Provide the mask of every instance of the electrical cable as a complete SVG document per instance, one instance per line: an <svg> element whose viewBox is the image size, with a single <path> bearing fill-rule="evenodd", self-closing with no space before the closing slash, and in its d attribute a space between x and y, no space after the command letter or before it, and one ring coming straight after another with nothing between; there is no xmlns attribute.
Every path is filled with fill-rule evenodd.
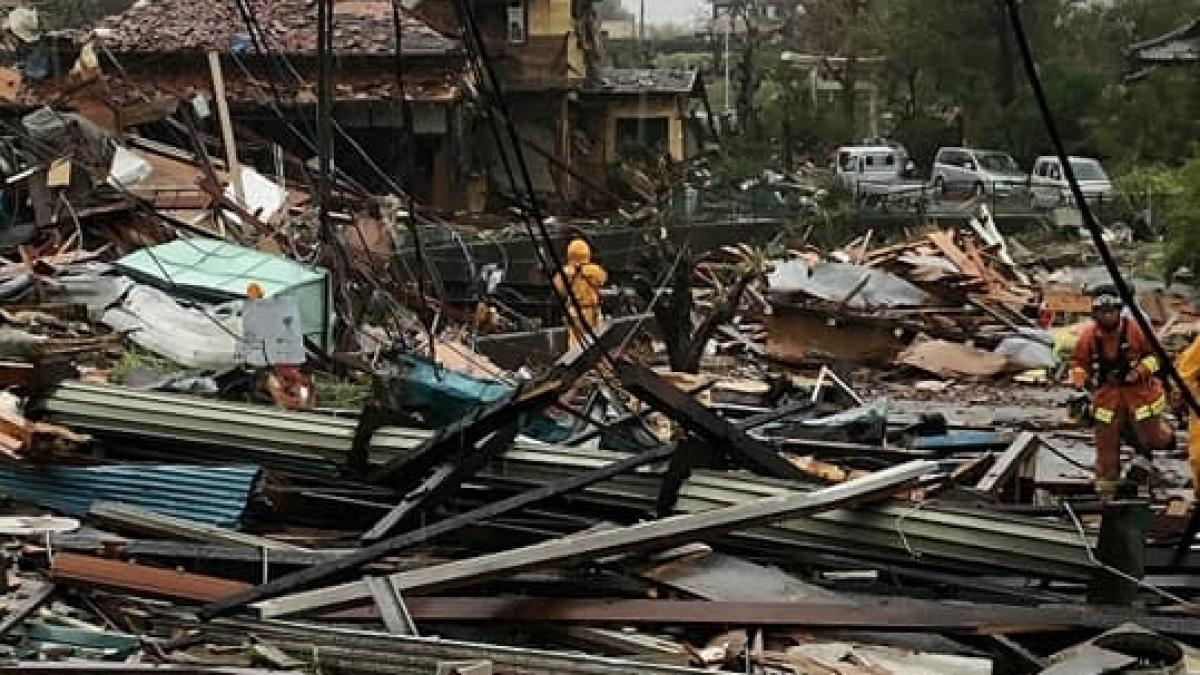
<svg viewBox="0 0 1200 675"><path fill-rule="evenodd" d="M1135 296L1121 274L1119 266L1103 237L1102 231L1081 189L1060 134L1039 76L1028 37L1019 10L1017 0L1005 0L1011 24L1028 79L1052 144L1086 228L1091 236L1102 261L1126 306L1136 310L1137 305ZM1193 415L1200 415L1200 406L1184 379L1179 374L1170 355L1158 339L1147 317L1141 311L1130 311L1160 361L1160 367L1168 378L1180 388L1180 392Z"/></svg>
<svg viewBox="0 0 1200 675"><path fill-rule="evenodd" d="M413 109L408 99L405 74L406 66L403 51L403 25L400 12L399 0L391 0L392 20L394 36L394 51L396 75L404 124L404 137L408 146L406 154L405 173L410 183L405 194L407 198L406 211L406 221L412 237L417 266L423 272L416 277L417 289L423 305L427 296L425 278L427 267L424 245L415 217L416 207L411 184L415 174L414 153L416 145L416 137L413 122ZM429 358L436 362L436 340L433 333L436 317L419 315L422 326L426 329L428 340Z"/></svg>
<svg viewBox="0 0 1200 675"><path fill-rule="evenodd" d="M1055 148L1055 152L1086 227L1102 260L1110 275L1119 295L1126 306L1132 309L1131 314L1149 342L1167 378L1176 385L1192 416L1200 416L1200 406L1187 383L1182 377L1143 312L1137 310L1136 298L1121 274L1116 261L1103 238L1101 229L1083 194L1048 102L1036 65L1016 0L1005 0L1011 24L1024 67L1048 133ZM1200 528L1200 509L1194 509L1191 518L1175 549L1173 560L1179 564L1189 552L1190 546Z"/></svg>
<svg viewBox="0 0 1200 675"><path fill-rule="evenodd" d="M510 188L515 191L518 187L511 160L498 123L494 105L490 104L485 97L486 92L478 91L475 101L482 106L482 111L488 122L489 129ZM535 255L540 268L549 281L553 278L551 264L546 258L528 217L522 218L526 237L532 241ZM485 78L479 65L481 58L473 49L473 43L469 37L464 34L464 41L469 53L468 64L476 81L484 82ZM571 315L563 298L552 284L551 292L567 323L571 323ZM473 261L468 254L468 261L471 265L471 275L474 279L477 273ZM461 241L455 232L454 237Z"/></svg>
<svg viewBox="0 0 1200 675"><path fill-rule="evenodd" d="M334 130L355 152L366 165L389 189L409 202L409 217L426 225L445 225L440 222L420 215L412 206L414 202L411 194L399 186L373 159L336 119L331 119ZM273 62L281 62L298 82L300 77L288 58L269 43L270 35L264 32L253 10L248 9L243 16L249 32L262 31L263 38L255 43L255 48L261 51L259 55ZM314 141L302 131L296 128L282 111L282 100L272 81L272 100L268 106L285 126L310 152L317 153L319 149ZM437 270L427 264L422 267L433 281L442 302L446 300L444 287L438 278ZM346 180L356 189L365 193L369 191L335 165L332 170L342 180ZM232 57L247 79L254 79L246 65L234 52ZM402 80L401 85L402 99L407 110L407 98ZM405 116L411 125L411 112L405 112Z"/></svg>
<svg viewBox="0 0 1200 675"><path fill-rule="evenodd" d="M275 98L269 102L269 107L293 135L313 151L315 151L315 144L290 122L279 107L281 101L277 88L271 87ZM331 120L336 130L351 143L352 147L368 161L368 165L386 180L390 180L377 165L373 163L365 152L344 130L335 120ZM122 186L118 186L118 191L125 192L125 196L131 198L135 207L177 228L179 224L151 209L126 191ZM381 293L390 300L394 311L402 308L377 281L372 274L360 274L359 276L370 283L377 293ZM248 80L254 79L246 65L236 53L230 53L231 57ZM335 173L340 179L348 182L356 189L366 192L364 188L341 170L335 169ZM105 54L112 62L119 72L125 73L123 66L109 50L105 49ZM258 21L251 13L247 29L253 34ZM396 277L394 271L389 266L389 272L395 283L403 285L402 280ZM266 40L265 36L262 40L255 42L256 49L261 49ZM276 56L277 61L280 57L292 72L295 72L286 58ZM365 237L356 223L355 228L361 240L365 241ZM148 100L144 93L138 92L143 99ZM396 191L401 194L405 193L396 186ZM260 54L265 57L270 55ZM247 15L243 15L244 21Z"/></svg>
<svg viewBox="0 0 1200 675"><path fill-rule="evenodd" d="M545 246L545 258L553 267L544 270L555 294L563 304L567 322L572 323L572 308L575 313L575 321L592 344L599 340L595 332L584 318L583 307L572 288L545 224L544 212L537 196L535 186L515 126L512 121L502 88L473 12L467 0L457 0L456 6L465 29L469 32L474 50L487 76L487 80L506 126L510 143L527 193L529 207L524 213L526 221L537 228L541 237L541 243L535 238L534 243L539 252L539 259L544 259L540 247ZM564 293L560 293L555 281L561 281Z"/></svg>

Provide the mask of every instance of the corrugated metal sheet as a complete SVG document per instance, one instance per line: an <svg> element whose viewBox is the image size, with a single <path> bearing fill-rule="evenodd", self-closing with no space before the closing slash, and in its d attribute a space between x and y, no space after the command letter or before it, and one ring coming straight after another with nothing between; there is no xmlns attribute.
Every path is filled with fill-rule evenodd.
<svg viewBox="0 0 1200 675"><path fill-rule="evenodd" d="M357 420L312 413L287 412L273 407L210 400L197 397L69 381L59 386L49 397L37 404L36 410L56 422L113 441L123 440L159 451L173 459L188 457L195 461L258 463L273 469L318 475L336 475L351 450ZM372 439L371 462L380 463L412 450L432 435L430 431L393 427L380 429Z"/></svg>
<svg viewBox="0 0 1200 675"><path fill-rule="evenodd" d="M78 518L86 515L92 503L98 500L118 501L153 511L202 523L232 528L239 526L261 470L258 466L219 467L179 465L118 465L94 467L63 467L27 468L5 464L0 466L0 491L20 501L29 502Z"/></svg>
<svg viewBox="0 0 1200 675"><path fill-rule="evenodd" d="M907 504L883 504L845 509L736 534L736 538L756 546L783 547L809 551L855 552L870 551L874 558L903 561L916 552L929 559L986 570L1037 570L1041 573L1072 579L1087 579L1092 567L1072 531L1045 522L986 512L957 513L935 505L916 509ZM287 413L275 409L70 382L59 387L44 406L54 420L104 438L130 437L153 441L165 451L182 455L211 454L202 448L226 448L209 456L261 456L268 467L318 466L330 469L344 461L353 438L354 422L310 413ZM501 458L495 460L476 477L483 481L521 488L535 487L607 464L622 456L618 453L519 441ZM697 470L681 489L679 512L696 512L790 491L788 483L749 475ZM661 468L647 467L580 491L576 497L587 502L652 508L661 480ZM391 427L379 430L371 445L372 463L409 451L432 432Z"/></svg>

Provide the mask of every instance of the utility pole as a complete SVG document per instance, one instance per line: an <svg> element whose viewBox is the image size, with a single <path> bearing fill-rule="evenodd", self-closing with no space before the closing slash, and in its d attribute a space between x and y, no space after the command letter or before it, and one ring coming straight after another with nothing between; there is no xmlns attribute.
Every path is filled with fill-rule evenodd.
<svg viewBox="0 0 1200 675"><path fill-rule="evenodd" d="M319 67L317 124L318 130L318 188L319 230L326 241L332 243L334 236L329 217L329 203L331 196L330 180L333 148L333 140L331 124L332 92L331 62L332 54L332 0L317 0L318 10L318 29L317 42Z"/></svg>
<svg viewBox="0 0 1200 675"><path fill-rule="evenodd" d="M645 0L641 0L640 4L639 23L638 38L639 46L639 50L644 50L645 30Z"/></svg>
<svg viewBox="0 0 1200 675"><path fill-rule="evenodd" d="M731 90L730 67L730 35L732 28L733 16L732 11L726 15L724 42L724 103L725 112L727 117L731 109Z"/></svg>

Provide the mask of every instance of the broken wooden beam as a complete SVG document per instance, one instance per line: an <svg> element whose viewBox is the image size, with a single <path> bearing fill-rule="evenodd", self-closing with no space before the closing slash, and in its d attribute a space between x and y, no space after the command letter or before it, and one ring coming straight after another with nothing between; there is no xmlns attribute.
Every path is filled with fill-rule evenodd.
<svg viewBox="0 0 1200 675"><path fill-rule="evenodd" d="M118 561L68 553L60 553L54 557L51 569L51 576L55 581L72 586L97 587L176 600L198 602L210 602L245 590L249 584L215 577L187 573Z"/></svg>
<svg viewBox="0 0 1200 675"><path fill-rule="evenodd" d="M90 517L119 526L122 532L126 530L154 535L219 545L239 546L262 549L280 550L284 549L299 550L301 547L220 527L163 514L120 502L110 501L95 501L87 512Z"/></svg>
<svg viewBox="0 0 1200 675"><path fill-rule="evenodd" d="M709 410L648 368L626 361L617 363L617 375L625 386L637 397L693 432L702 436L722 448L730 448L760 470L773 477L805 479L804 474L778 454L777 450L769 444L751 437L730 422Z"/></svg>
<svg viewBox="0 0 1200 675"><path fill-rule="evenodd" d="M518 431L516 423L510 423L504 428L448 457L421 483L408 492L402 500L361 537L363 543L370 544L389 536L403 523L420 512L434 507L459 488L462 482L482 469L488 462L508 449L516 438Z"/></svg>
<svg viewBox="0 0 1200 675"><path fill-rule="evenodd" d="M299 590L359 569L384 557L450 532L513 512L556 496L576 491L645 465L664 460L672 455L673 448L663 445L600 467L478 508L375 543L342 557L301 570L219 600L204 608L199 614L206 619L228 613L254 602Z"/></svg>
<svg viewBox="0 0 1200 675"><path fill-rule="evenodd" d="M1021 432L997 459L986 474L975 486L978 490L991 494L995 494L1004 488L1023 463L1041 444L1039 436L1031 432Z"/></svg>
<svg viewBox="0 0 1200 675"><path fill-rule="evenodd" d="M982 603L947 602L891 597L860 599L854 602L734 601L628 599L520 598L473 597L406 597L407 608L417 622L518 622L594 624L714 625L799 627L813 629L868 629L872 631L958 633L996 635L1013 635L1074 630L1104 630L1127 621L1173 636L1192 637L1200 635L1200 618L1172 617L1078 605L1063 605L1032 607ZM378 610L372 607L328 613L323 618L342 620L378 620Z"/></svg>
<svg viewBox="0 0 1200 675"><path fill-rule="evenodd" d="M885 496L940 468L937 462L914 461L841 484L804 493L769 497L742 504L606 530L585 532L528 546L396 574L391 577L397 589L407 594L438 591L496 578L527 570L574 563L612 555L664 548L773 522L794 516L812 514ZM260 602L256 606L264 618L322 611L363 602L372 596L365 583L358 581Z"/></svg>
<svg viewBox="0 0 1200 675"><path fill-rule="evenodd" d="M655 510L658 517L667 517L674 511L678 498L680 489L690 475L698 454L708 452L708 441L693 436L689 436L677 442L676 451L672 456L666 473L663 477L659 487Z"/></svg>

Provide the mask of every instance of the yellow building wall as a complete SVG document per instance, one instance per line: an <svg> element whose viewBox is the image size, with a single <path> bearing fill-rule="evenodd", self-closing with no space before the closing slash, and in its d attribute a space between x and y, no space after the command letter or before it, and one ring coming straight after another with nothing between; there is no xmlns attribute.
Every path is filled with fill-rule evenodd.
<svg viewBox="0 0 1200 675"><path fill-rule="evenodd" d="M583 52L579 47L571 11L571 0L527 0L528 31L531 36L567 36L567 62L570 70L569 77L582 78L586 73L586 65Z"/></svg>
<svg viewBox="0 0 1200 675"><path fill-rule="evenodd" d="M684 160L686 151L685 124L681 101L674 97L631 97L625 98L612 98L607 102L605 130L605 153L608 164L614 162L618 159L617 144L617 119L644 119L662 117L668 118L669 152L672 159L678 161Z"/></svg>

